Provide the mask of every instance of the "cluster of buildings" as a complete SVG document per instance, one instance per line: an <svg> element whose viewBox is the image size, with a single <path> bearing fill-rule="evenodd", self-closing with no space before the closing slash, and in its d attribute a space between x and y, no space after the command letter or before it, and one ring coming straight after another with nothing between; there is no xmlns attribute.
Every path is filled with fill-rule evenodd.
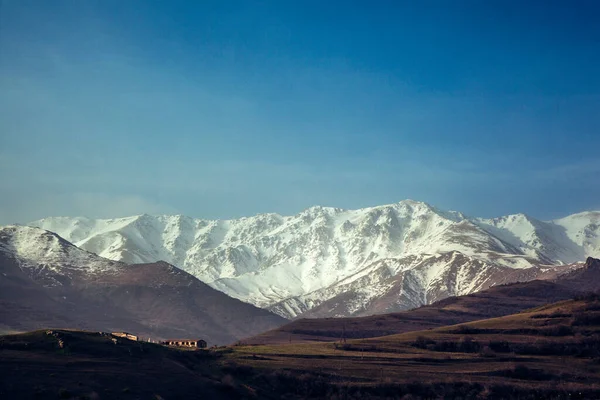
<svg viewBox="0 0 600 400"><path fill-rule="evenodd" d="M112 332L111 335L117 337L125 338L134 341L138 341L138 336L125 332Z"/></svg>
<svg viewBox="0 0 600 400"><path fill-rule="evenodd" d="M203 348L207 348L207 342L201 339L168 339L170 340L161 341L160 344L168 346L180 347Z"/></svg>
<svg viewBox="0 0 600 400"><path fill-rule="evenodd" d="M207 348L207 342L201 339L170 339L162 341L157 342L157 343L165 346L187 348ZM136 335L131 334L127 332L112 332L111 335L115 337L123 338L134 341L144 341ZM150 338L145 341L152 342Z"/></svg>

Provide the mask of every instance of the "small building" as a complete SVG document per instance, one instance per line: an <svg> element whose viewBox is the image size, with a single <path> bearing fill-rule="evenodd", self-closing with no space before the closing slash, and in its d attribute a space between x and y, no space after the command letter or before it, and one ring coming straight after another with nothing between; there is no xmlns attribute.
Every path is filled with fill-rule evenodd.
<svg viewBox="0 0 600 400"><path fill-rule="evenodd" d="M138 341L138 336L125 332L112 332L111 334L116 337L119 337L128 339L134 341Z"/></svg>
<svg viewBox="0 0 600 400"><path fill-rule="evenodd" d="M189 348L207 348L207 342L201 339L168 339L159 343L166 346L182 347Z"/></svg>

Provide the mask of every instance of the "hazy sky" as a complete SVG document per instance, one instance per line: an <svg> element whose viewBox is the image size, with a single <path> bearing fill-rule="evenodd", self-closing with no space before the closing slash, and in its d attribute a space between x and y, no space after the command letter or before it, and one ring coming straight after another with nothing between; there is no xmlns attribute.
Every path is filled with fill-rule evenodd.
<svg viewBox="0 0 600 400"><path fill-rule="evenodd" d="M390 203L410 198L472 215L495 216L522 211L545 220L600 206L600 1L458 1L270 1L0 0L0 223L24 222L50 215L112 217L144 213L179 213L201 218L228 218L267 212L291 214L315 204L351 208Z"/></svg>

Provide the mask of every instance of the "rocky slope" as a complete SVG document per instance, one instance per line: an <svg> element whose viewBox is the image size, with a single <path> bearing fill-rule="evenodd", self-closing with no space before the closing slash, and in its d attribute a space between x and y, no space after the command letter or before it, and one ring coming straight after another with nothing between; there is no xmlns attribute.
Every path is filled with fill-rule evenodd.
<svg viewBox="0 0 600 400"><path fill-rule="evenodd" d="M169 337L202 337L211 344L225 344L278 326L285 322L283 318L230 297L210 287L191 275L165 262L131 265L106 259L80 249L53 233L38 228L11 226L0 228L0 328L4 331L21 331L39 328L64 327L109 331L126 330L142 336L158 339Z"/></svg>
<svg viewBox="0 0 600 400"><path fill-rule="evenodd" d="M267 214L233 220L203 220L180 216L153 216L145 215L105 220L63 217L47 218L30 224L57 233L80 247L109 259L132 263L144 263L164 260L192 274L211 286L232 296L289 317L303 315L326 316L346 316L395 311L430 303L448 296L468 294L497 284L532 279L575 267L566 265L600 255L600 212L588 212L546 222L521 214L492 219L470 218L458 212L443 211L424 203L408 200L394 204L356 210L321 207L312 207L294 216Z"/></svg>

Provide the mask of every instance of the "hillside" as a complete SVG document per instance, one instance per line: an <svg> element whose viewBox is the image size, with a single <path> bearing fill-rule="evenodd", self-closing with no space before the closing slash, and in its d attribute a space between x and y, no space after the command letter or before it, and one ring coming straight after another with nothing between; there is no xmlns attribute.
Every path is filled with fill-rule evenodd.
<svg viewBox="0 0 600 400"><path fill-rule="evenodd" d="M216 358L204 352L177 351L152 343L143 343L120 339L114 344L111 336L104 336L96 332L62 330L42 331L0 337L0 387L0 398L7 399L156 399L188 398L198 393L211 399L228 399L247 398L251 393L247 389L231 387L223 378L226 374L218 364ZM63 342L63 347L59 347L59 340Z"/></svg>
<svg viewBox="0 0 600 400"><path fill-rule="evenodd" d="M298 319L278 328L244 340L243 343L253 344L298 343L320 341L338 341L344 338L367 338L435 328L442 326L508 315L549 303L571 298L577 294L577 290L550 282L537 280L529 282L498 286L476 293L463 296L447 298L430 305L402 312L354 318L336 318Z"/></svg>
<svg viewBox="0 0 600 400"><path fill-rule="evenodd" d="M209 350L189 351L164 348L158 345L121 340L114 344L110 338L94 332L54 331L49 334L43 331L0 337L0 375L14 378L0 380L0 396L8 398L91 398L120 399L151 398L160 399L193 397L200 393L206 398L308 399L419 399L423 398L502 399L511 398L594 399L600 397L597 383L600 379L600 299L596 296L582 296L503 317L415 332L365 339L349 339L344 342L326 343L241 346Z"/></svg>
<svg viewBox="0 0 600 400"><path fill-rule="evenodd" d="M600 260L592 257L588 257L583 267L565 273L560 275L553 280L555 282L564 286L574 288L583 292L596 292L600 291Z"/></svg>
<svg viewBox="0 0 600 400"><path fill-rule="evenodd" d="M236 379L249 385L261 382L264 377L276 375L279 379L274 379L273 390L278 390L293 398L328 398L335 396L346 398L428 398L501 399L512 398L595 399L600 397L600 389L597 384L600 378L600 298L596 295L569 300L498 318L395 335L333 343L263 345L237 347L231 357L239 364L251 369L237 368L241 373Z"/></svg>
<svg viewBox="0 0 600 400"><path fill-rule="evenodd" d="M65 327L109 331L125 330L156 339L170 337L202 337L211 344L225 344L278 326L285 322L283 318L230 297L210 287L191 275L165 262L129 265L105 259L80 249L53 233L35 228L15 226L0 228L0 327L5 331L19 331L52 327Z"/></svg>
<svg viewBox="0 0 600 400"><path fill-rule="evenodd" d="M432 303L447 297L468 294L499 284L535 279L551 272L562 273L591 256L600 256L600 212L588 212L546 222L521 214L492 219L470 218L459 212L441 210L421 202L406 200L399 203L356 210L322 207L313 207L293 216L266 214L232 220L203 220L180 216L155 216L143 215L112 219L49 217L30 224L57 233L80 247L109 259L131 263L146 263L164 260L190 273L211 286L231 296L288 317L309 316L357 316L400 311Z"/></svg>
<svg viewBox="0 0 600 400"><path fill-rule="evenodd" d="M507 315L531 308L565 299L588 292L600 292L600 260L589 257L583 266L558 276L553 273L541 276L548 280L538 280L495 286L486 290L468 295L446 298L430 305L419 307L408 311L354 318L304 318L295 320L278 328L244 340L245 343L254 344L324 341L335 341L344 338L366 338L427 329Z"/></svg>

